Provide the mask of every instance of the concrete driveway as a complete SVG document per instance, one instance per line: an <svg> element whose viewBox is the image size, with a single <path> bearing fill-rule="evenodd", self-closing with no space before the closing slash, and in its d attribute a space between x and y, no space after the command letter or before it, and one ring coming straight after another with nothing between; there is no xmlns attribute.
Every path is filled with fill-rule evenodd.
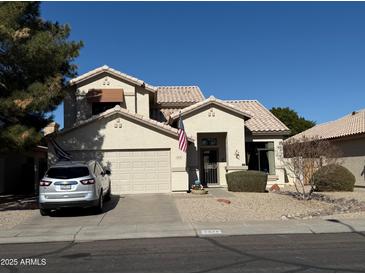
<svg viewBox="0 0 365 274"><path fill-rule="evenodd" d="M45 229L55 227L73 227L96 226L140 225L147 224L152 224L160 225L165 223L178 225L182 223L180 216L172 196L168 194L143 194L139 195L112 196L112 200L104 203L104 213L96 215L91 210L85 209L67 209L54 213L50 216L41 216L39 212L35 212L34 216L26 220L26 221L15 227L16 229L33 228L41 228Z"/></svg>

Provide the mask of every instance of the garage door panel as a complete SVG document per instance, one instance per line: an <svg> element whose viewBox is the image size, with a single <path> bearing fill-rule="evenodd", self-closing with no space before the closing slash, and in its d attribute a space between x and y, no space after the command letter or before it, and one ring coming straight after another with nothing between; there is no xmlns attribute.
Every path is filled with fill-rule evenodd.
<svg viewBox="0 0 365 274"><path fill-rule="evenodd" d="M165 185L159 185L158 188L158 192L169 192L170 190L169 186Z"/></svg>
<svg viewBox="0 0 365 274"><path fill-rule="evenodd" d="M121 163L116 163L116 167L119 169L123 169L124 170L132 168L132 163L130 162L119 162ZM118 159L113 160L116 161L118 161Z"/></svg>
<svg viewBox="0 0 365 274"><path fill-rule="evenodd" d="M170 178L170 174L168 173L161 173L156 176L158 176L158 180L166 180Z"/></svg>
<svg viewBox="0 0 365 274"><path fill-rule="evenodd" d="M167 192L171 191L171 178L170 155L170 150L122 150L118 151L93 151L71 152L75 160L86 160L97 159L105 166L110 167L111 171L112 190L113 194L150 193L154 193Z"/></svg>
<svg viewBox="0 0 365 274"><path fill-rule="evenodd" d="M169 157L169 151L157 151L157 156L159 157L163 156L161 157Z"/></svg>

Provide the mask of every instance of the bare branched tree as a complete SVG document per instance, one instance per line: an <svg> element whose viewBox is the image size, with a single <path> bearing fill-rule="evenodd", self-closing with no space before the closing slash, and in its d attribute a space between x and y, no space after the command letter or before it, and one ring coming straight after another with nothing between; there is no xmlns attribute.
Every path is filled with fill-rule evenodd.
<svg viewBox="0 0 365 274"><path fill-rule="evenodd" d="M325 165L332 164L340 164L341 162L340 158L342 154L341 150L335 145L331 141L317 137L309 137L303 136L299 138L291 138L283 142L283 162L284 166L290 174L290 175L294 177L294 183L296 190L301 196L304 199L310 199L312 193L315 189L312 177L315 171Z"/></svg>

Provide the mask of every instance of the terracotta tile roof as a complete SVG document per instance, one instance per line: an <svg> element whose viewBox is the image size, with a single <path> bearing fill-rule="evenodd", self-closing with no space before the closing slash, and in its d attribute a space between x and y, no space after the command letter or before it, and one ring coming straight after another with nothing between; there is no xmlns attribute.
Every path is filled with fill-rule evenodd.
<svg viewBox="0 0 365 274"><path fill-rule="evenodd" d="M215 104L221 106L221 107L229 109L243 116L247 119L252 117L252 115L249 111L240 109L234 105L222 100L218 99L213 96L210 96L209 98L189 106L182 109L181 110L181 114L185 114L210 104ZM174 119L178 118L180 111L177 111L170 116L173 120Z"/></svg>
<svg viewBox="0 0 365 274"><path fill-rule="evenodd" d="M289 129L277 118L266 108L260 103L256 100L226 100L225 102L235 106L240 109L244 111L248 111L252 114L252 118L245 122L248 129L252 132L257 134L262 133L262 134L271 133L289 134Z"/></svg>
<svg viewBox="0 0 365 274"><path fill-rule="evenodd" d="M202 101L205 99L203 94L198 86L158 86L157 91L156 104L190 104Z"/></svg>
<svg viewBox="0 0 365 274"><path fill-rule="evenodd" d="M70 85L73 85L97 75L103 73L103 72L107 72L120 78L139 86L145 86L146 89L154 92L158 89L157 88L144 82L143 80L137 78L121 72L112 68L111 68L106 65L103 66L98 68L97 68L77 77L72 79L69 81Z"/></svg>
<svg viewBox="0 0 365 274"><path fill-rule="evenodd" d="M64 129L58 132L58 134L63 134L67 132L71 131L79 127L90 123L118 113L131 118L134 120L137 120L143 123L161 130L174 135L178 138L178 130L164 123L159 122L155 120L151 119L139 114L131 112L125 108L121 108L118 104L114 108L106 110L106 111L97 115L95 115L88 119L75 123L72 128ZM191 138L187 138L191 141L195 141Z"/></svg>
<svg viewBox="0 0 365 274"><path fill-rule="evenodd" d="M300 138L304 136L309 138L314 137L318 137L322 139L329 139L355 135L360 134L365 134L365 109L361 109L363 110L356 111L336 120L321 124L315 126L290 138Z"/></svg>

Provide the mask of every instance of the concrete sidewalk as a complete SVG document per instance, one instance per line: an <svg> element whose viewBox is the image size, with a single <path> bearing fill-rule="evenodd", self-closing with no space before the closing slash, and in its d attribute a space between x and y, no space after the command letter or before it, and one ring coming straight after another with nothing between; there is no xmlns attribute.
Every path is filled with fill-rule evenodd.
<svg viewBox="0 0 365 274"><path fill-rule="evenodd" d="M365 232L365 218L359 219L341 219L320 218L308 220L248 221L241 224L214 224L210 223L188 224L179 222L175 223L149 224L123 224L72 226L61 226L44 228L35 226L29 227L19 228L7 231L0 231L0 244L19 243L50 242L60 241L75 242L121 239L144 238L185 237L211 237L237 235L253 235L276 234L308 234L327 233L356 232L358 233Z"/></svg>

